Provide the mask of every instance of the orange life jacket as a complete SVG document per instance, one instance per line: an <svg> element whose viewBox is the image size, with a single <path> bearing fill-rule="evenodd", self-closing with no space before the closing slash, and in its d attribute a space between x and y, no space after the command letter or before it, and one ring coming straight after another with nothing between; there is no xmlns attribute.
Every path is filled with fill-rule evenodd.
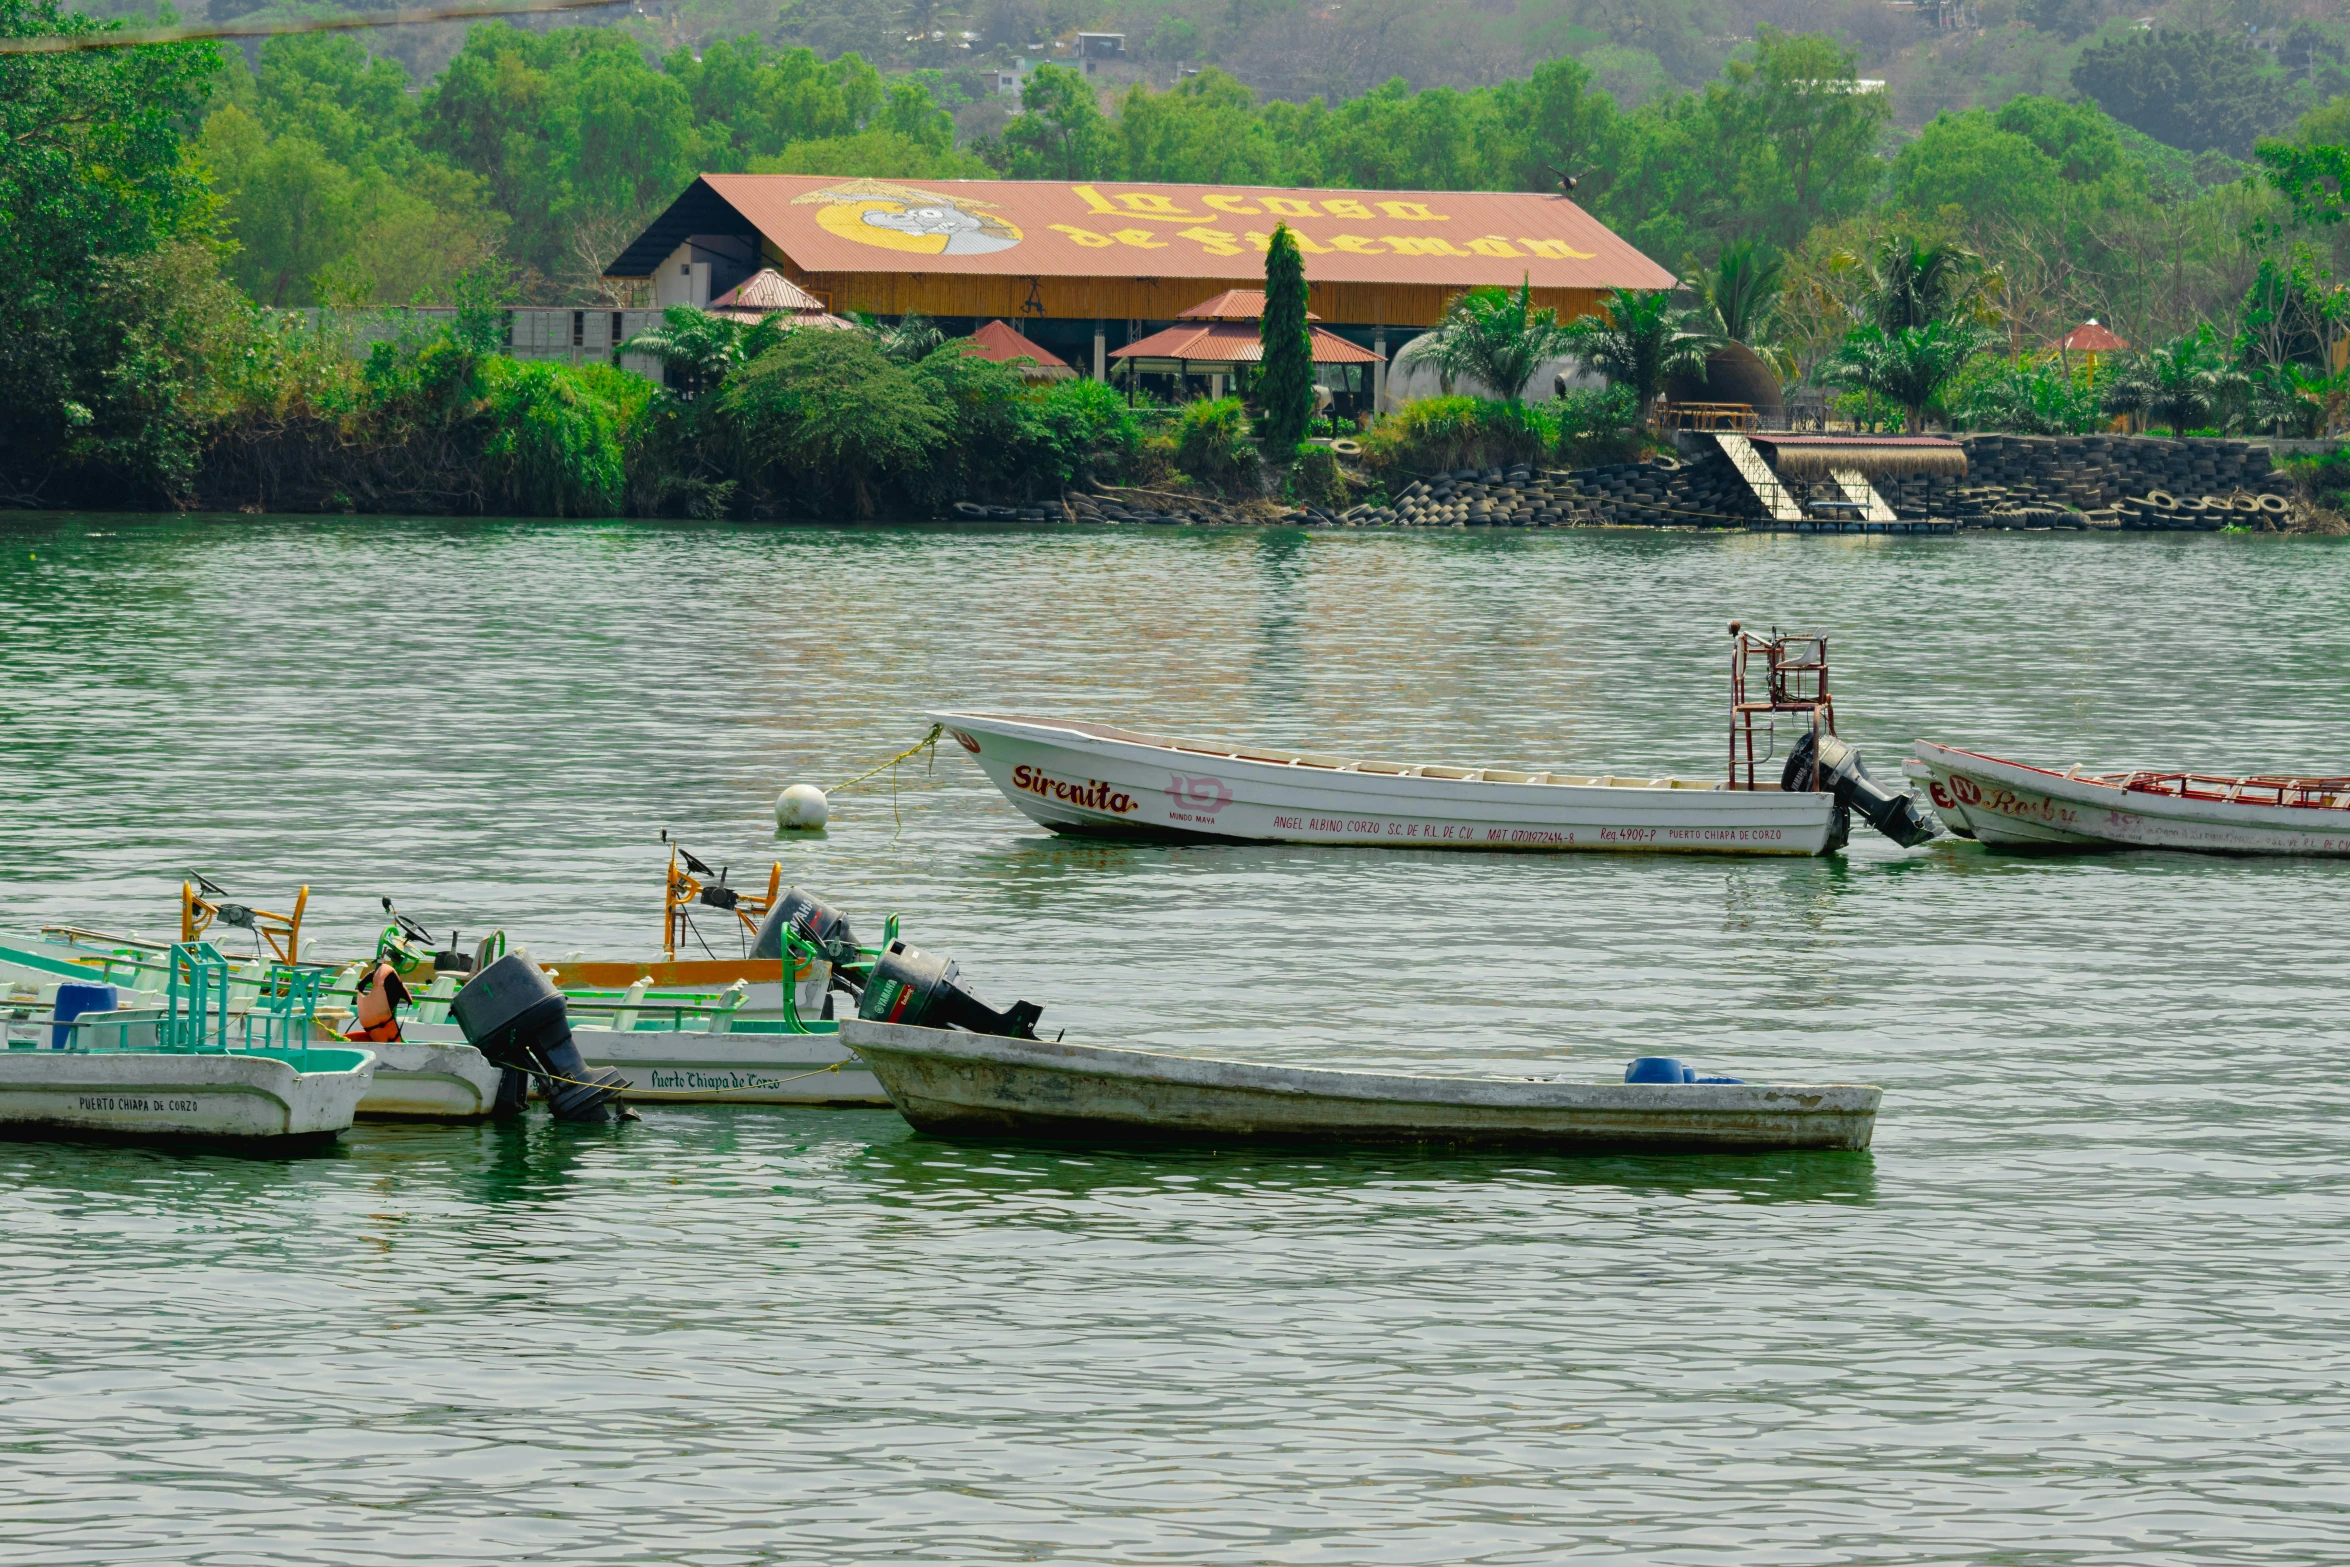
<svg viewBox="0 0 2350 1567"><path fill-rule="evenodd" d="M401 1039L400 1029L396 1018L388 1018L373 1025L355 1029L343 1036L347 1041L395 1042Z"/></svg>

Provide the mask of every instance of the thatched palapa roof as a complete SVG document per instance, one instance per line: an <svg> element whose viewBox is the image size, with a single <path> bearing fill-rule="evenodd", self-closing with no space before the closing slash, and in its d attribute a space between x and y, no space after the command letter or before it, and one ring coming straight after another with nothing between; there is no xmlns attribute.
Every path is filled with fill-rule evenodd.
<svg viewBox="0 0 2350 1567"><path fill-rule="evenodd" d="M1798 435L1758 432L1751 437L1783 479L1828 478L1835 470L1858 470L1864 477L1926 475L1957 478L1967 475L1966 453L1957 442L1936 436Z"/></svg>

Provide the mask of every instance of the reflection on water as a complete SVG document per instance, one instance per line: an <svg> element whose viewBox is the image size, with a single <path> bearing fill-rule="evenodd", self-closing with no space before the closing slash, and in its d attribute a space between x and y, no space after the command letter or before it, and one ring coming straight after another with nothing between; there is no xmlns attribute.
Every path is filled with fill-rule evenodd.
<svg viewBox="0 0 2350 1567"><path fill-rule="evenodd" d="M2152 855L2001 858L1963 841L1787 863L1059 842L1031 828L957 751L837 800L828 834L778 841L768 813L785 781L833 782L910 744L936 706L1065 711L1167 731L1404 758L1708 774L1721 757L1729 619L1831 630L1841 723L1885 777L1917 734L2054 763L2339 772L2350 721L2350 553L2256 538L1838 540L769 528L322 519L0 518L0 930L63 919L160 933L191 864L268 907L306 881L319 951L369 944L386 892L436 928L503 929L540 951L650 952L659 937L662 827L749 882L774 858L875 935L891 910L992 1000L1036 999L1070 1036L1264 1060L1602 1078L1653 1052L1759 1079L1877 1081L1888 1097L1872 1154L1574 1159L1323 1150L1119 1154L920 1138L890 1113L658 1108L619 1128L364 1126L327 1157L268 1162L61 1144L0 1144L0 1248L19 1331L0 1339L0 1430L15 1455L0 1561L1263 1562L2275 1562L2343 1556L2343 1116L2312 1076L2340 1046L2342 866Z"/></svg>

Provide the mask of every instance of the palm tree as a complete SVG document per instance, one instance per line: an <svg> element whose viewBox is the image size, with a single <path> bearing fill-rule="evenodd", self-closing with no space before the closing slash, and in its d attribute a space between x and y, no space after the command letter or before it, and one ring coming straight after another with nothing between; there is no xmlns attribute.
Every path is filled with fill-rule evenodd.
<svg viewBox="0 0 2350 1567"><path fill-rule="evenodd" d="M1404 362L1433 364L1448 383L1456 378L1472 378L1500 395L1504 403L1517 404L1542 362L1564 353L1572 329L1561 325L1553 308L1531 306L1530 276L1516 293L1492 287L1474 289L1451 297L1437 326L1410 343L1400 357Z"/></svg>
<svg viewBox="0 0 2350 1567"><path fill-rule="evenodd" d="M1783 379L1794 373L1794 355L1776 340L1776 313L1784 276L1784 259L1775 249L1756 241L1737 241L1725 246L1712 270L1686 279L1684 287L1697 294L1710 323L1723 339L1749 347Z"/></svg>
<svg viewBox="0 0 2350 1567"><path fill-rule="evenodd" d="M945 335L930 318L919 313L908 313L894 325L885 324L872 314L858 313L854 318L858 326L870 336L886 357L902 363L917 363L945 341Z"/></svg>
<svg viewBox="0 0 2350 1567"><path fill-rule="evenodd" d="M1869 322L1888 335L1980 313L1987 295L2000 281L1978 254L1954 244L1923 244L1914 236L1888 234L1864 267L1861 280L1862 312ZM1847 267L1864 265L1847 253L1839 258Z"/></svg>
<svg viewBox="0 0 2350 1567"><path fill-rule="evenodd" d="M781 340L784 328L774 314L751 324L686 306L667 308L659 326L642 331L620 345L621 354L644 354L659 360L672 375L680 394L689 398L700 391L721 384L735 368L754 360Z"/></svg>
<svg viewBox="0 0 2350 1567"><path fill-rule="evenodd" d="M1646 420L1669 375L1679 372L1703 374L1707 355L1722 345L1723 335L1698 314L1675 306L1668 292L1612 289L1599 315L1579 319L1564 330L1562 350L1585 368L1633 391L1640 419Z"/></svg>
<svg viewBox="0 0 2350 1567"><path fill-rule="evenodd" d="M1848 383L1886 398L1904 408L1906 431L1914 434L1923 430L1925 409L1970 359L1990 345L1991 334L1973 323L1938 320L1923 326L1905 326L1890 332L1879 326L1860 327L1848 334L1839 352L1839 375Z"/></svg>
<svg viewBox="0 0 2350 1567"><path fill-rule="evenodd" d="M2108 412L2137 416L2179 432L2203 426L2227 400L2249 389L2247 377L2219 361L2212 328L2207 323L2169 343L2143 352L2113 375L2107 385L2105 405Z"/></svg>

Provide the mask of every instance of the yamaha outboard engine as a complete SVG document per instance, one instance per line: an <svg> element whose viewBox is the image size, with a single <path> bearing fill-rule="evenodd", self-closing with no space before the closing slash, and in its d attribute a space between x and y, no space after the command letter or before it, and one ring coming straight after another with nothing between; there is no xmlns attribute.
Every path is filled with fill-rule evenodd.
<svg viewBox="0 0 2350 1567"><path fill-rule="evenodd" d="M893 942L874 964L861 996L859 1016L866 1020L935 1028L953 1028L1002 1037L1035 1039L1034 1027L1043 1010L1041 1005L1020 1001L1000 1013L957 984L958 966L952 961L929 956L900 942Z"/></svg>
<svg viewBox="0 0 2350 1567"><path fill-rule="evenodd" d="M484 967L458 991L450 1010L468 1042L504 1072L495 1108L506 1114L521 1109L529 1075L547 1078L550 1105L558 1120L597 1120L627 1082L623 1074L612 1068L589 1068L572 1039L564 994L521 952L511 952Z"/></svg>
<svg viewBox="0 0 2350 1567"><path fill-rule="evenodd" d="M1814 732L1806 732L1792 748L1782 776L1782 788L1790 791L1816 789L1833 793L1839 806L1854 811L1878 831L1904 847L1912 847L1937 837L1940 828L1920 812L1916 800L1905 792L1890 792L1870 777L1857 751L1833 734Z"/></svg>
<svg viewBox="0 0 2350 1567"><path fill-rule="evenodd" d="M829 963L840 988L858 996L866 983L862 953L845 915L797 886L786 889L761 924L749 955L754 959L782 959L782 934L788 930L797 940L815 949Z"/></svg>

